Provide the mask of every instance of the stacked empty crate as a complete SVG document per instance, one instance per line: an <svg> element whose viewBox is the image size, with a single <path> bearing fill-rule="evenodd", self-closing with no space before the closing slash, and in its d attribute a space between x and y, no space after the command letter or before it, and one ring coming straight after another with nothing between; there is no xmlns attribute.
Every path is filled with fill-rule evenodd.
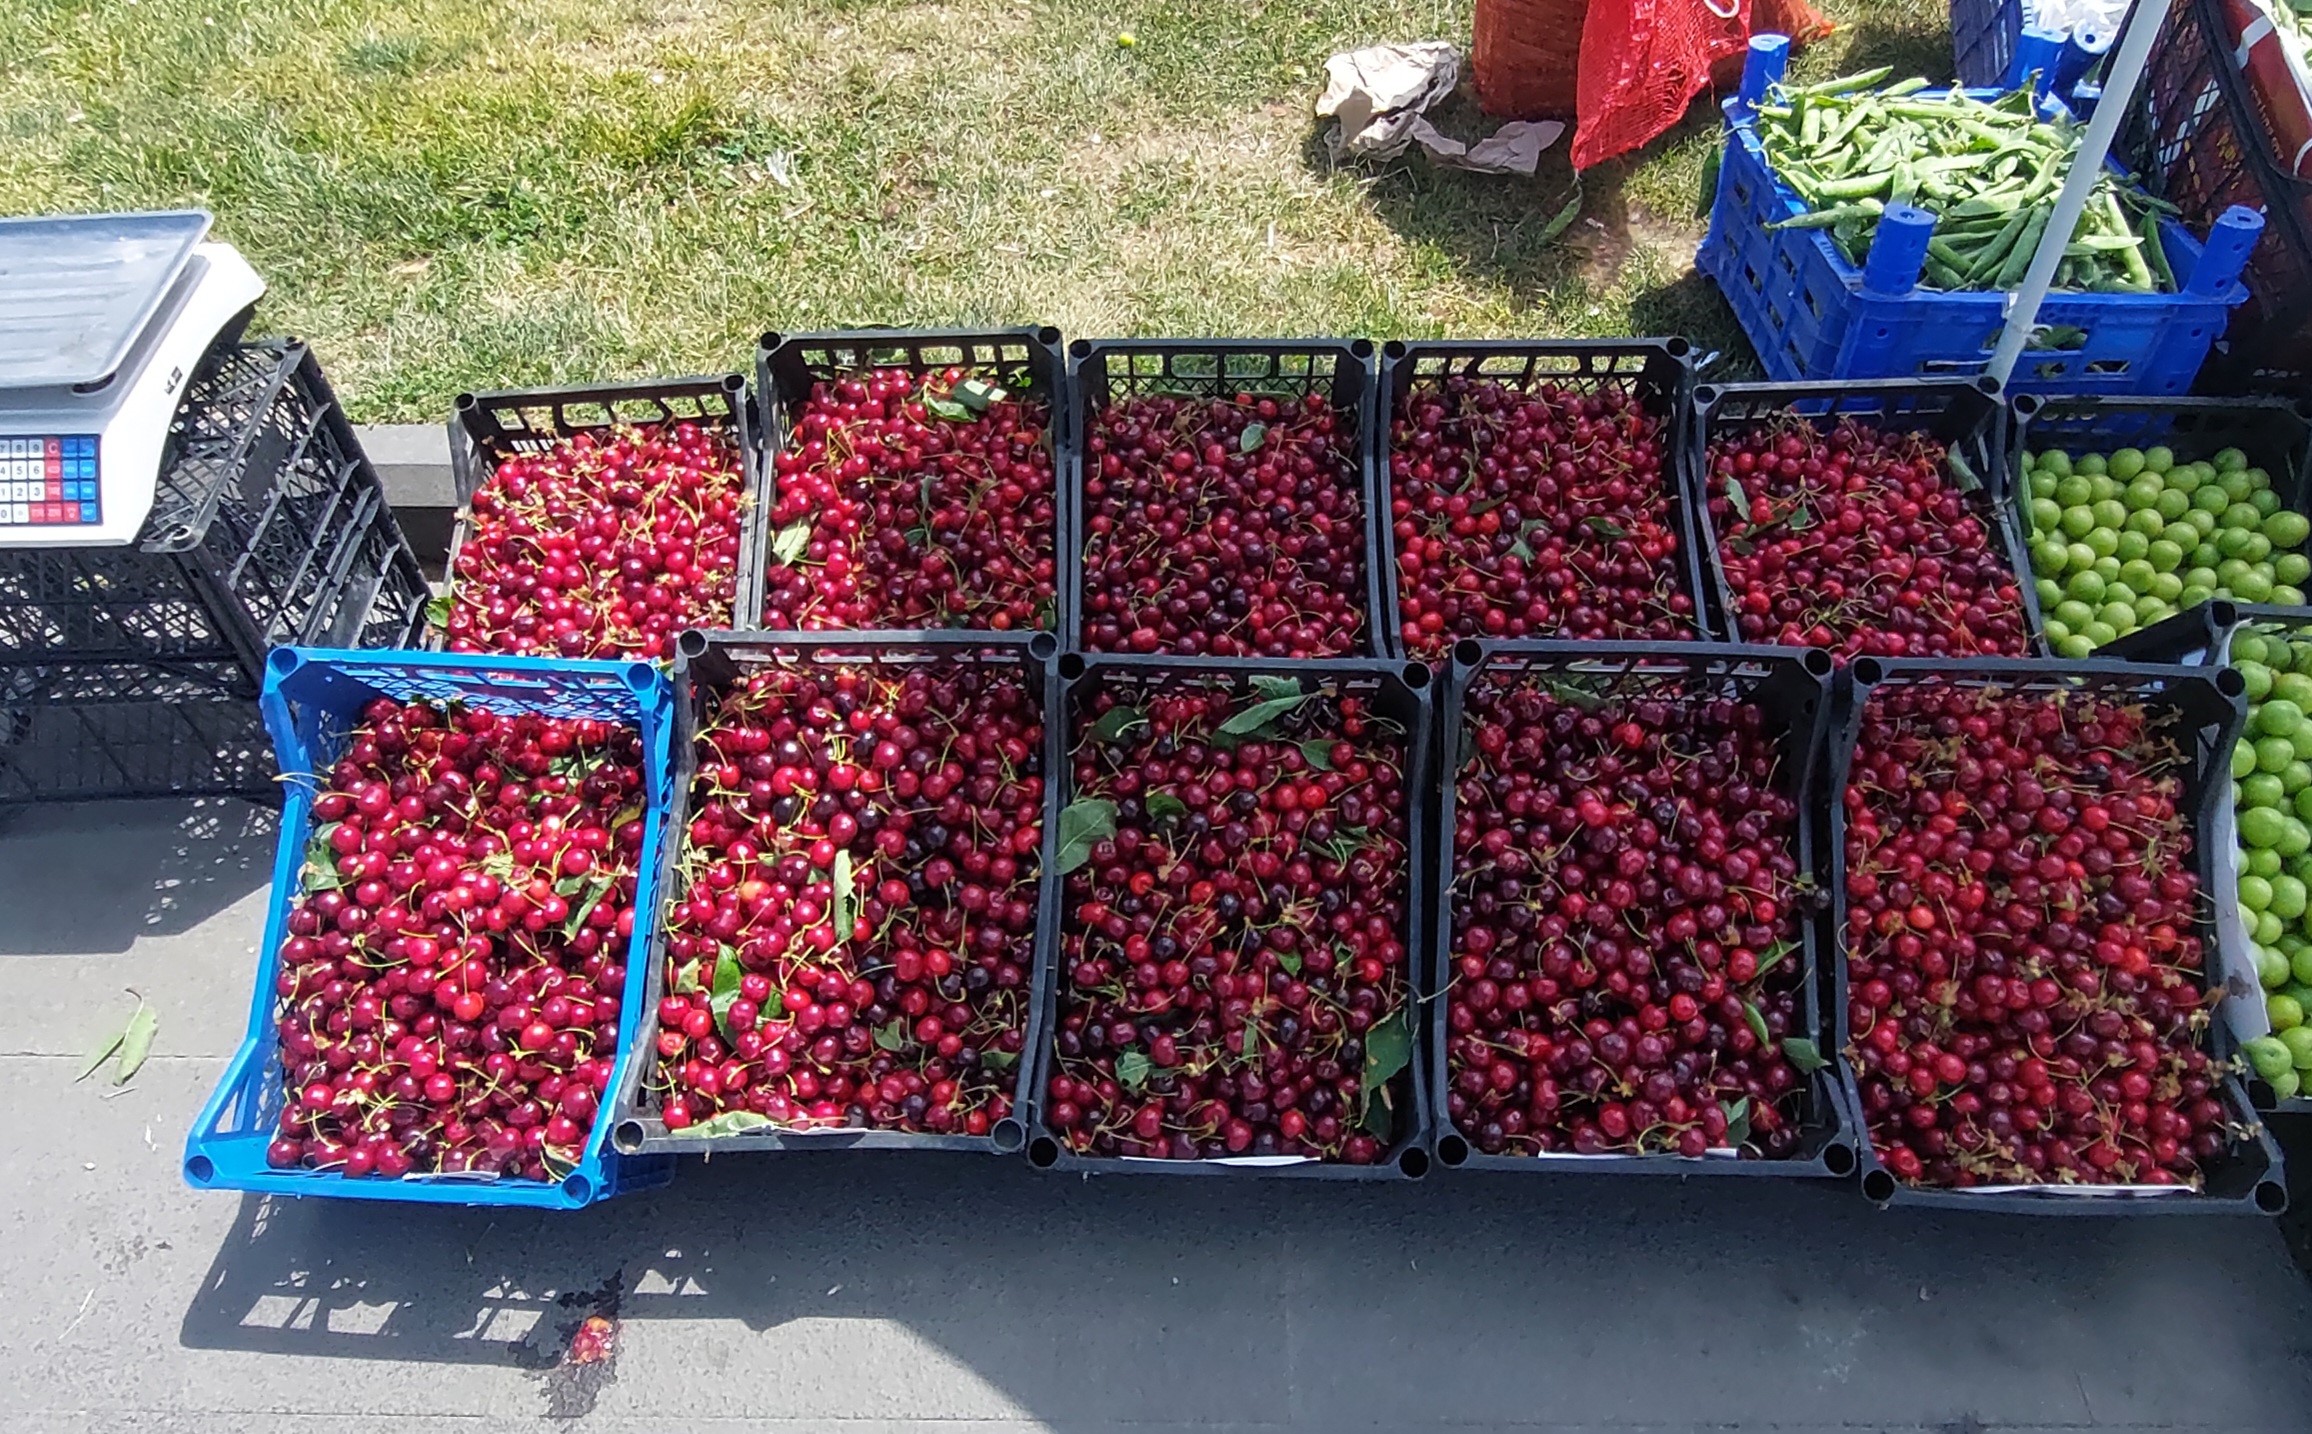
<svg viewBox="0 0 2312 1434"><path fill-rule="evenodd" d="M421 621L428 588L372 469L309 349L293 340L215 346L189 381L168 435L151 512L135 542L120 547L0 549L0 804L181 795L275 800L272 754L257 709L257 685L267 649L288 642L364 648L406 646Z"/></svg>
<svg viewBox="0 0 2312 1434"><path fill-rule="evenodd" d="M2312 373L2312 158L2312 108L2279 47L2284 43L2250 0L2176 0L2154 49L2119 145L2141 169L2152 192L2175 205L2186 224L2202 225L2234 205L2261 212L2266 224L2244 271L2251 300L2234 313L2211 370L2222 383L2209 391L2232 391L2243 385L2295 393Z"/></svg>

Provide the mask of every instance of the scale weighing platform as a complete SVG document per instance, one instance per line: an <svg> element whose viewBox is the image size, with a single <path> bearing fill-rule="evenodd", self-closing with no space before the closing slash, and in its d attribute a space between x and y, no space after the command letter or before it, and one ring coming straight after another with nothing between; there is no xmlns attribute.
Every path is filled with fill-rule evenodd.
<svg viewBox="0 0 2312 1434"><path fill-rule="evenodd" d="M125 545L136 538L152 508L169 431L188 380L215 342L237 336L265 285L230 246L206 240L211 217L197 210L159 213L0 219L0 548Z"/></svg>

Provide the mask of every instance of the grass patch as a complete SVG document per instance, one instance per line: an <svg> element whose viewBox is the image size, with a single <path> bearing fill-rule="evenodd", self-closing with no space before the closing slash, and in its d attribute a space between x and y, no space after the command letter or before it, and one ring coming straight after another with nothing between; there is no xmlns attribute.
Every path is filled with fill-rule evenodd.
<svg viewBox="0 0 2312 1434"><path fill-rule="evenodd" d="M1644 155L1582 176L1583 218L1554 240L1544 230L1574 191L1561 145L1533 180L1470 176L1405 163L1373 171L1329 166L1310 109L1328 52L1368 40L1468 36L1468 0L1128 0L1097 8L1051 0L522 0L486 7L432 0L0 0L0 212L203 205L273 284L263 322L314 339L358 418L430 421L467 389L742 366L758 332L876 324L1057 323L1071 335L1337 333L1406 336L1684 332L1746 358L1728 311L1691 269L1697 189L1715 118L1706 101ZM1839 33L1799 61L1810 78L1871 62L1948 76L1944 9L1930 0L1838 0Z"/></svg>

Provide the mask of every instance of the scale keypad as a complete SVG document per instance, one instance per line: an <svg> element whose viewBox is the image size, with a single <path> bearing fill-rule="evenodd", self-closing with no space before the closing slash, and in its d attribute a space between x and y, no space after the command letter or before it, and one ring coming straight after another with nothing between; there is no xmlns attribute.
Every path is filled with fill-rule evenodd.
<svg viewBox="0 0 2312 1434"><path fill-rule="evenodd" d="M0 526L91 526L99 524L98 439L92 435L37 437L0 437Z"/></svg>

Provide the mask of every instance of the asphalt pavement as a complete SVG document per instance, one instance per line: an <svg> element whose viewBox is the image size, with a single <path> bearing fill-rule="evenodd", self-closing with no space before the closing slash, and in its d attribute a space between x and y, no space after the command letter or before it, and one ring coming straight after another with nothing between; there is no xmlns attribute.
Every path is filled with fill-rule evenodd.
<svg viewBox="0 0 2312 1434"><path fill-rule="evenodd" d="M183 1133L245 1028L272 855L270 819L230 801L52 809L0 821L0 1104L16 1133L0 1182L0 1431L394 1430L760 1430L813 1434L1337 1434L1341 1431L1665 1431L2312 1430L2312 1286L2291 1262L2279 1223L2251 1218L2052 1220L1880 1212L1847 1188L1751 1180L1533 1179L1440 1171L1418 1185L1054 1177L1014 1159L826 1153L687 1164L673 1186L562 1215L196 1193L179 1175ZM73 1081L89 1043L127 1017L135 990L161 1014L154 1056L127 1086ZM572 1331L596 1314L616 1323L613 1357L581 1368L563 1359Z"/></svg>

